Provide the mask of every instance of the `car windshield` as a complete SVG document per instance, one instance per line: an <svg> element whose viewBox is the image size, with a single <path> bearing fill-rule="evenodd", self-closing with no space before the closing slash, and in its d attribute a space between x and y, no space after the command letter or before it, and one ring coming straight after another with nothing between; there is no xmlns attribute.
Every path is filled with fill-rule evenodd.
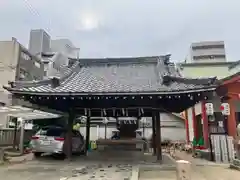
<svg viewBox="0 0 240 180"><path fill-rule="evenodd" d="M37 134L35 135L46 136L50 136L59 137L64 135L65 130L61 128L44 128L40 130L39 130Z"/></svg>

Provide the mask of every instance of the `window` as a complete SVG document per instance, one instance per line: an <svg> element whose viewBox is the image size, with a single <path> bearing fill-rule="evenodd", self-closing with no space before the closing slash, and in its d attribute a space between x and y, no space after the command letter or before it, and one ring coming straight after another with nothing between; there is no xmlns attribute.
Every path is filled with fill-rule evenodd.
<svg viewBox="0 0 240 180"><path fill-rule="evenodd" d="M38 69L39 67L40 69L41 65L39 62L35 61L34 64Z"/></svg>
<svg viewBox="0 0 240 180"><path fill-rule="evenodd" d="M200 56L193 56L194 61L195 60L199 60L210 59L220 58L224 58L227 56L223 55L204 55Z"/></svg>
<svg viewBox="0 0 240 180"><path fill-rule="evenodd" d="M193 50L207 49L223 49L224 47L223 43L222 45L220 44L218 45L209 45L195 46L192 47Z"/></svg>
<svg viewBox="0 0 240 180"><path fill-rule="evenodd" d="M47 136L51 136L60 137L64 136L65 130L61 128L44 128L40 130L36 133L36 135Z"/></svg>
<svg viewBox="0 0 240 180"><path fill-rule="evenodd" d="M30 54L29 56L27 53L26 53L22 51L21 54L21 58L25 60L31 60Z"/></svg>

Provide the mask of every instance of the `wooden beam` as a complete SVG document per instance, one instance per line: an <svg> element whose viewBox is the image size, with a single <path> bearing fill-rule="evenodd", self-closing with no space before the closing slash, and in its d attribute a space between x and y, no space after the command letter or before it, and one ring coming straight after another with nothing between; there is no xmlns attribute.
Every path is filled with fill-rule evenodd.
<svg viewBox="0 0 240 180"><path fill-rule="evenodd" d="M161 139L161 133L160 120L161 120L160 116L160 112L158 111L156 111L156 149L157 153L156 151L157 157L157 161L162 161L162 154Z"/></svg>
<svg viewBox="0 0 240 180"><path fill-rule="evenodd" d="M88 111L87 114L86 129L86 135L85 150L85 155L89 154L88 153L89 148L90 136L90 123L91 113L90 109L86 110Z"/></svg>
<svg viewBox="0 0 240 180"><path fill-rule="evenodd" d="M29 103L27 101L27 103L23 100L21 100L20 103L17 104L20 105L24 107L30 108L38 110L52 113L57 114L64 116L68 116L70 114L65 112L54 110L55 109L50 109L50 108L35 104Z"/></svg>
<svg viewBox="0 0 240 180"><path fill-rule="evenodd" d="M156 155L156 112L155 114L153 110L152 115L152 141L153 155Z"/></svg>
<svg viewBox="0 0 240 180"><path fill-rule="evenodd" d="M67 133L66 138L67 136L66 141L67 139L66 144L66 157L70 162L72 159L72 133L73 123L75 116L75 112L72 108L71 110L70 108L69 113L67 125Z"/></svg>

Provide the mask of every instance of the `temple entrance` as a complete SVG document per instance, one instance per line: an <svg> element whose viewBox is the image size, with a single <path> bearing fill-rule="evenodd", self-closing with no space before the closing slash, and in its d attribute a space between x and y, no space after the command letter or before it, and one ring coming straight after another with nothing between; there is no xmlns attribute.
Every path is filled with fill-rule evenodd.
<svg viewBox="0 0 240 180"><path fill-rule="evenodd" d="M135 132L138 128L138 124L125 124L121 123L119 126L118 130L120 131L119 134L121 139L125 139L134 138L136 137L136 132Z"/></svg>

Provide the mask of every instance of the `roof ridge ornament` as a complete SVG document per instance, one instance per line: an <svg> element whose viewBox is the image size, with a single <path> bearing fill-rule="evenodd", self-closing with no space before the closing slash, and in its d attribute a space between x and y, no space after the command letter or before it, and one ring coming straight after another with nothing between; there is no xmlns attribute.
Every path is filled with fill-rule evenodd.
<svg viewBox="0 0 240 180"><path fill-rule="evenodd" d="M54 88L58 87L59 85L60 87L60 78L58 77L52 77L51 80L51 86Z"/></svg>
<svg viewBox="0 0 240 180"><path fill-rule="evenodd" d="M168 55L165 55L163 60L165 65L167 65L167 67L170 63L171 54L166 54Z"/></svg>

